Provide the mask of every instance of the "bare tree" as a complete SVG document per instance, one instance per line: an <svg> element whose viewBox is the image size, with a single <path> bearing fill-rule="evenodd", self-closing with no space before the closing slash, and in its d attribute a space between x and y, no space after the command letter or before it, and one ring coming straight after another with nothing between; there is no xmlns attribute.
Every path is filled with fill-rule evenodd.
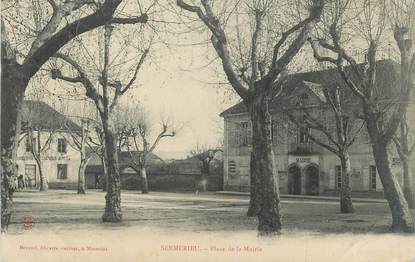
<svg viewBox="0 0 415 262"><path fill-rule="evenodd" d="M119 134L120 135L119 144L120 151L124 147L129 154L129 166L141 175L141 190L144 195L149 192L146 168L153 152L155 150L162 140L168 137L174 137L177 133L176 128L171 120L167 119L162 120L160 129L153 139L154 130L150 121L149 114L142 106L137 106L133 108L125 108L119 107L114 114L114 121Z"/></svg>
<svg viewBox="0 0 415 262"><path fill-rule="evenodd" d="M90 130L90 120L82 118L81 121L81 130L70 130L69 135L70 133L70 139L68 139L69 143L75 150L79 152L80 156L80 163L78 171L78 177L77 194L86 194L85 177L85 171L89 161L92 155L87 155L86 149L89 147L93 147L89 143L91 138L89 134Z"/></svg>
<svg viewBox="0 0 415 262"><path fill-rule="evenodd" d="M325 37L319 37L310 41L316 59L321 62L329 63L335 66L340 74L346 86L351 89L361 102L362 114L371 140L373 153L376 165L392 215L392 231L414 232L414 222L403 193L396 177L392 172L389 157L388 147L400 125L407 109L411 92L414 86L415 64L415 58L411 35L408 27L397 24L389 30L386 26L386 1L339 1L334 1L335 7L326 31ZM390 82L389 91L395 93L389 98L385 98L381 87L382 83L381 74L378 70L377 54L384 38L394 38L400 54L400 63L398 72L389 72ZM367 44L365 56L366 60L363 66L358 64L345 48L351 42L342 40L343 32L347 30L345 21L359 23L353 28L363 37ZM325 50L328 55L322 54L321 49Z"/></svg>
<svg viewBox="0 0 415 262"><path fill-rule="evenodd" d="M125 62L126 57L121 57L125 65L131 69L126 72L132 71L127 80L126 84L122 84L120 79L113 79L121 76L120 71L123 71L117 65L116 70L111 70L115 58L110 61L110 54L111 38L114 28L110 25L106 25L103 34L104 41L102 58L99 53L97 59L102 59L103 63L101 69L88 72L88 66L96 62L95 59L88 60L84 66L67 55L62 53L55 54L55 57L62 60L72 68L76 77L74 77L67 73L63 73L60 69L56 68L52 70L52 78L62 80L70 83L81 84L85 91L86 96L92 99L99 113L101 119L105 145L105 154L107 177L107 188L105 211L102 217L104 222L118 222L122 220L121 205L120 177L118 165L117 142L117 136L113 121L111 114L114 108L118 103L121 96L131 89L146 58L149 51L149 46L142 50L138 60L134 60L132 65ZM120 47L125 53L128 45ZM116 51L114 45L111 50ZM120 57L117 53L114 57ZM141 51L136 49L137 53Z"/></svg>
<svg viewBox="0 0 415 262"><path fill-rule="evenodd" d="M108 177L106 156L105 149L105 142L103 130L101 124L95 123L96 124L92 129L94 130L95 134L95 139L90 138L88 142L89 149L90 149L92 153L97 155L100 158L103 170L103 177L105 180L105 182L102 182L103 190L103 191L107 191Z"/></svg>
<svg viewBox="0 0 415 262"><path fill-rule="evenodd" d="M35 1L2 1L1 38L1 63L2 67L1 84L2 88L1 97L2 112L9 112L1 116L1 143L3 148L1 157L2 171L2 182L1 186L2 198L1 212L2 216L2 231L6 230L10 221L12 204L11 178L16 172L15 168L16 148L20 133L21 125L21 111L24 95L30 80L50 58L56 52L75 37L108 23L146 23L148 19L146 12L137 17L113 17L122 0L110 0L96 1L92 0L76 1L37 0ZM27 17L33 20L28 21Z"/></svg>
<svg viewBox="0 0 415 262"><path fill-rule="evenodd" d="M197 144L190 152L191 155L197 159L202 163L201 170L201 175L199 183L198 181L198 186L196 189L196 193L199 193L199 191L205 192L207 189L208 182L208 178L210 175L210 165L212 160L214 159L217 152L222 152L222 149L218 148L210 147L206 145L201 145Z"/></svg>
<svg viewBox="0 0 415 262"><path fill-rule="evenodd" d="M289 117L291 121L301 128L311 129L314 132L309 132L307 136L311 141L335 154L339 158L341 165L340 213L350 213L354 212L351 195L351 188L350 184L351 168L349 149L354 143L364 125L364 121L356 118L354 97L338 86L321 86L320 88L324 95L325 101L321 105L310 104L306 101L303 101L302 97L290 97L286 104L291 105L294 101L294 108L288 106L284 107L284 111ZM334 123L334 130L331 129L330 123Z"/></svg>
<svg viewBox="0 0 415 262"><path fill-rule="evenodd" d="M409 208L415 208L414 190L412 184L412 173L410 167L410 159L413 153L415 147L415 143L412 140L410 135L411 131L407 115L407 112L405 112L396 135L392 138L396 148L398 154L402 164L403 178L403 191L405 198L408 203Z"/></svg>
<svg viewBox="0 0 415 262"><path fill-rule="evenodd" d="M300 50L306 41L312 29L319 19L324 6L324 1L316 0L307 2L301 13L306 12L305 18L295 21L289 26L281 26L285 21L291 19L285 14L276 14L278 10L283 6L288 2L264 1L236 1L234 7L242 6L247 8L236 13L231 11L223 17L219 17L215 13L228 13L221 9L223 5L207 0L201 0L201 6L189 4L182 0L176 0L179 7L198 16L212 35L211 42L222 64L223 69L231 86L242 99L250 114L253 128L252 136L251 171L251 207L259 207L250 213L257 215L259 220L258 230L261 235L273 234L281 230L280 200L279 195L278 181L271 140L271 117L269 111L269 104L273 98L279 96L287 67ZM243 13L247 14L245 18L252 27L251 34L247 37L248 41L247 50L243 50L245 45L241 45L240 53L231 51L232 39L242 39L234 35L230 37L233 28L228 25L229 17L233 14L241 15ZM270 29L280 27L288 29L277 32ZM239 56L243 58L239 66L234 66ZM263 27L267 27L267 32L263 33ZM237 27L241 26L237 20Z"/></svg>
<svg viewBox="0 0 415 262"><path fill-rule="evenodd" d="M56 132L59 131L60 127L56 125L52 124L45 126L45 123L51 123L49 119L50 115L44 110L45 108L40 101L28 101L23 114L23 119L28 121L24 121L24 125L22 129L24 136L26 139L26 145L27 149L30 149L32 156L35 160L37 167L39 171L40 183L40 191L48 191L48 182L43 171L43 161L50 146Z"/></svg>
<svg viewBox="0 0 415 262"><path fill-rule="evenodd" d="M413 73L415 69L414 52L413 41L415 33L415 28L413 20L415 13L415 2L406 0L398 1L392 0L388 2L388 7L391 11L389 14L391 25L394 29L394 34L397 39L401 63L405 64L401 68L401 72L403 79L401 80L403 85L413 85L414 79ZM402 120L397 133L393 138L398 154L401 160L403 171L403 192L410 208L415 208L414 190L412 184L412 174L409 165L415 144L411 137L411 125L413 125L408 114L408 107L406 107L403 113ZM405 71L409 69L411 71Z"/></svg>
<svg viewBox="0 0 415 262"><path fill-rule="evenodd" d="M65 124L67 143L75 150L79 152L80 160L78 171L78 175L77 194L86 194L85 175L85 171L90 159L92 158L94 154L100 156L102 143L100 138L99 126L101 125L97 115L97 111L93 103L84 99L80 104L78 98L74 105L71 100L76 98L67 90L62 90L67 95L60 100L60 111L69 119L77 124L77 126L70 125L69 121ZM80 98L79 94L74 93L75 97Z"/></svg>

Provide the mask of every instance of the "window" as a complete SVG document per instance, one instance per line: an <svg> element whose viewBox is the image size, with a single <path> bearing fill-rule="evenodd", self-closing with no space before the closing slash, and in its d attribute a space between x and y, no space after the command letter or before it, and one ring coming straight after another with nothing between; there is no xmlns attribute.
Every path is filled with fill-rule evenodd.
<svg viewBox="0 0 415 262"><path fill-rule="evenodd" d="M377 178L377 171L376 166L371 165L370 168L370 189L375 190L376 190Z"/></svg>
<svg viewBox="0 0 415 262"><path fill-rule="evenodd" d="M341 166L337 165L335 167L336 186L336 188L340 189L342 186L342 173Z"/></svg>
<svg viewBox="0 0 415 262"><path fill-rule="evenodd" d="M62 138L58 138L58 152L61 153L66 153L67 146L66 141L66 139Z"/></svg>
<svg viewBox="0 0 415 262"><path fill-rule="evenodd" d="M239 146L248 146L250 143L250 131L249 122L241 122L240 125L240 132L239 142Z"/></svg>
<svg viewBox="0 0 415 262"><path fill-rule="evenodd" d="M57 164L57 179L67 179L67 164Z"/></svg>
<svg viewBox="0 0 415 262"><path fill-rule="evenodd" d="M36 169L36 165L30 164L26 164L25 167L25 172L27 187L35 187L37 183Z"/></svg>
<svg viewBox="0 0 415 262"><path fill-rule="evenodd" d="M308 143L309 141L309 135L310 129L306 127L300 127L298 130L298 138L297 138L299 143Z"/></svg>
<svg viewBox="0 0 415 262"><path fill-rule="evenodd" d="M301 105L306 105L304 104L308 103L309 98L308 94L304 93L300 95L299 98L298 104Z"/></svg>
<svg viewBox="0 0 415 262"><path fill-rule="evenodd" d="M32 150L32 146L35 151L36 151L36 147L37 141L35 137L34 136L31 140L29 136L27 136L26 139L26 143L25 148L26 152L31 152Z"/></svg>
<svg viewBox="0 0 415 262"><path fill-rule="evenodd" d="M228 162L228 174L231 175L231 176L236 174L236 165L235 161L232 160Z"/></svg>
<svg viewBox="0 0 415 262"><path fill-rule="evenodd" d="M32 147L31 143L30 138L28 135L26 138L26 142L25 149L26 147L26 152L31 152Z"/></svg>

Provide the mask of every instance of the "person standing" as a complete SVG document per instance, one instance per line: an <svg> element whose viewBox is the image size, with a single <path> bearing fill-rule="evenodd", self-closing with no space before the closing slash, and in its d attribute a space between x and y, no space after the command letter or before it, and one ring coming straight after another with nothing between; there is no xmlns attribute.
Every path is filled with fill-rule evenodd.
<svg viewBox="0 0 415 262"><path fill-rule="evenodd" d="M22 174L20 174L17 179L18 181L18 187L19 191L20 189L24 189L25 188L24 183L24 179Z"/></svg>

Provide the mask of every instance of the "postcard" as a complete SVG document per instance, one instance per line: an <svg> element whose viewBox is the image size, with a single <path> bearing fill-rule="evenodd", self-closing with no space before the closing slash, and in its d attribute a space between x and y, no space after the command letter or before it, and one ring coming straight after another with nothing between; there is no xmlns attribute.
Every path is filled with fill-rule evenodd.
<svg viewBox="0 0 415 262"><path fill-rule="evenodd" d="M1 4L1 234L0 261L382 261L415 261L415 189L414 132L415 46L414 1L324 0L291 1L253 0L64 0L3 0Z"/></svg>

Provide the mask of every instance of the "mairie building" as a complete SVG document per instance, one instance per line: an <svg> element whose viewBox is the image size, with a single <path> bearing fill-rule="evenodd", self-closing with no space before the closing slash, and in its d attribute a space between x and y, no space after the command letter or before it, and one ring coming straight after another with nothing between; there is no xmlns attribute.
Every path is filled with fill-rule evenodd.
<svg viewBox="0 0 415 262"><path fill-rule="evenodd" d="M322 90L324 86L337 85L345 89L339 74L334 68L317 71L293 74L288 76L288 80L281 95L270 104L270 112L272 116L272 142L279 182L279 189L282 194L335 195L341 187L341 175L340 160L335 154L308 139L311 135L326 143L330 143L322 133L306 127L302 127L292 122L286 113L287 109L292 116L297 116L306 110L323 124L334 135L336 125L334 120L333 113L328 105ZM225 110L221 115L224 119L224 191L250 191L250 155L252 148L251 140L252 126L246 106L241 102ZM363 121L357 117L352 123L357 135L353 144L349 149L352 173L350 178L351 188L355 195L372 193L376 195L382 195L383 190L372 153L371 142ZM392 90L395 85L391 84L397 76L398 65L388 60L378 61L376 81L378 88L375 92L376 99L383 99L385 106L396 98L396 90ZM403 181L402 166L395 147L391 142L389 153L392 170L402 185ZM358 115L360 107L359 100L349 92L345 109ZM409 108L408 122L414 123L414 109L412 103ZM415 160L412 155L411 166L412 175L414 172ZM283 104L285 111L281 109Z"/></svg>

